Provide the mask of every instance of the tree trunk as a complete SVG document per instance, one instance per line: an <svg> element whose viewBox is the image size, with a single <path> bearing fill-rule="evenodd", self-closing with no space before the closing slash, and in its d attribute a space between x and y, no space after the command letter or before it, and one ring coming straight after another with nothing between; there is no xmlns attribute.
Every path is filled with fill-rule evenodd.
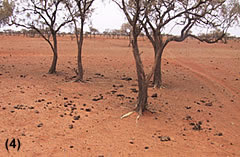
<svg viewBox="0 0 240 157"><path fill-rule="evenodd" d="M50 68L48 73L51 74L56 73L56 68L58 56L57 51L57 40L56 33L51 34L53 35L53 40L54 44L53 51L53 57L52 64Z"/></svg>
<svg viewBox="0 0 240 157"><path fill-rule="evenodd" d="M51 74L56 73L56 69L57 61L58 57L56 52L54 52L54 54L51 67L50 68L48 73Z"/></svg>
<svg viewBox="0 0 240 157"><path fill-rule="evenodd" d="M133 36L132 45L134 57L136 65L138 81L139 92L138 95L138 101L137 106L135 110L140 114L138 115L142 115L143 112L146 108L147 104L147 100L148 94L147 95L148 85L148 81L147 83L146 78L142 62L140 56L138 46L137 40L137 36L134 30L133 32Z"/></svg>
<svg viewBox="0 0 240 157"><path fill-rule="evenodd" d="M148 83L145 82L145 81L138 79L138 88L139 86L138 101L136 111L137 112L141 115L142 115L142 114L146 108L147 104L148 92Z"/></svg>
<svg viewBox="0 0 240 157"><path fill-rule="evenodd" d="M158 35L156 35L154 39L155 39L155 43L153 45L154 47L155 59L157 62L156 63L156 67L154 71L153 82L154 89L155 88L160 88L162 84L162 74L161 72L162 68L161 70L162 56L163 50L162 37ZM157 61L156 59L157 55L157 53L160 53L159 58L158 56Z"/></svg>
<svg viewBox="0 0 240 157"><path fill-rule="evenodd" d="M83 73L82 58L82 49L80 45L77 47L79 47L78 50L78 61L77 59L78 65L78 70L77 75L76 82L79 81L83 81Z"/></svg>
<svg viewBox="0 0 240 157"><path fill-rule="evenodd" d="M160 88L162 84L162 70L161 66L162 62L162 52L163 51L157 50L160 51L160 55L157 59L156 68L154 72L153 82L154 88ZM156 58L156 54L157 54L155 51L155 56Z"/></svg>
<svg viewBox="0 0 240 157"><path fill-rule="evenodd" d="M130 47L132 44L132 31L130 31L129 34L129 43L128 47Z"/></svg>
<svg viewBox="0 0 240 157"><path fill-rule="evenodd" d="M84 41L83 36L83 34L84 20L81 21L80 36L78 41L77 39L78 51L78 58L77 63L78 61L78 68L77 77L75 81L75 82L82 81L83 81L83 72L82 57L82 51L83 39Z"/></svg>

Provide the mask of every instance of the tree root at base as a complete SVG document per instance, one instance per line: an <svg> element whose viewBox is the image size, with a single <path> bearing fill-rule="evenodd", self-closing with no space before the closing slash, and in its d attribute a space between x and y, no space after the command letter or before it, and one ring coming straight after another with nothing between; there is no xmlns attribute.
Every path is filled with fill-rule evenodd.
<svg viewBox="0 0 240 157"><path fill-rule="evenodd" d="M54 71L48 71L47 75L48 74L56 74L58 72Z"/></svg>
<svg viewBox="0 0 240 157"><path fill-rule="evenodd" d="M131 111L125 114L120 117L122 119L128 117L134 113L134 112L138 113L138 116L136 118L136 124L140 118L142 114L143 113L140 113L135 110L134 110L132 111Z"/></svg>
<svg viewBox="0 0 240 157"><path fill-rule="evenodd" d="M124 114L120 117L121 119L126 118L133 114L135 111L138 115L136 118L136 124L140 118L143 114L143 112L137 111L137 108L135 108L135 109L125 114ZM157 113L155 111L151 111L149 108L145 108L144 112L148 111L152 114Z"/></svg>
<svg viewBox="0 0 240 157"><path fill-rule="evenodd" d="M153 85L153 88L156 89L165 89L167 87L163 85L160 85L160 87L156 86L158 85Z"/></svg>
<svg viewBox="0 0 240 157"><path fill-rule="evenodd" d="M76 79L72 82L79 82L84 83L86 82L81 79Z"/></svg>
<svg viewBox="0 0 240 157"><path fill-rule="evenodd" d="M129 116L135 112L136 111L131 111L121 116L121 119L125 118Z"/></svg>

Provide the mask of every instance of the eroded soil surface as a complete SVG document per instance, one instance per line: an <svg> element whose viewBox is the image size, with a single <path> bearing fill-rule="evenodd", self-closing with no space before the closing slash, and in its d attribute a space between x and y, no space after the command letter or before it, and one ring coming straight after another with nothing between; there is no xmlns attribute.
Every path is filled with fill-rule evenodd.
<svg viewBox="0 0 240 157"><path fill-rule="evenodd" d="M230 41L226 44L219 43L210 45L193 40L188 40L182 43L172 43L166 47L163 57L163 82L165 88L157 89L149 88L149 103L148 107L151 112L146 111L136 124L137 113L125 119L119 119L122 115L132 110L136 102L138 89L136 78L135 63L127 39L88 38L84 41L83 64L85 71L84 75L85 83L74 83L77 50L75 41L68 37L60 37L59 42L59 57L56 74L51 75L47 73L52 57L52 51L45 41L39 38L32 38L12 36L0 36L0 145L1 156L52 156L56 157L63 156L90 156L97 157L128 156L157 156L218 156L240 156L240 50L240 43L236 41ZM140 38L140 43L143 61L146 71L150 71L153 59L153 51L150 43ZM20 139L21 147L19 151L10 147L8 153L5 147L6 138L10 140L13 138Z"/></svg>

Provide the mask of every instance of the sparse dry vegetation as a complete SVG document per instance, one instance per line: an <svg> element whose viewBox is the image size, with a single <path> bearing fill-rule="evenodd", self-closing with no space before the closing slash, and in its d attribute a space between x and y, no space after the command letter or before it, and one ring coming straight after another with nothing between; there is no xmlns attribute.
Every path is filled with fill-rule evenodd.
<svg viewBox="0 0 240 157"><path fill-rule="evenodd" d="M21 26L22 30L7 29L0 33L0 106L0 144L4 145L6 139L15 138L20 140L22 145L19 151L10 146L9 153L4 147L0 147L1 155L22 156L150 156L240 156L239 147L240 120L239 116L240 92L240 68L239 38L229 35L228 29L239 24L239 17L240 9L238 0L219 1L205 0L112 0L123 12L127 20L119 29L108 29L102 32L90 24L89 31L85 29L94 11L95 0L38 0L10 1L4 0L0 2L0 26L9 25ZM165 34L170 24L181 33L179 35ZM73 32L65 33L61 31L64 26L73 28ZM202 32L194 35L194 27L204 28ZM46 74L50 60L53 51L53 58L51 67Z"/></svg>

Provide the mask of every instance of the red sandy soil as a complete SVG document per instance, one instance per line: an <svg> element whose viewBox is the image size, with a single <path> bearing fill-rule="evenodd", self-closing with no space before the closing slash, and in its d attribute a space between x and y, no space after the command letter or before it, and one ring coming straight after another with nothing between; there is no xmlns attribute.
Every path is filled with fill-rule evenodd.
<svg viewBox="0 0 240 157"><path fill-rule="evenodd" d="M50 157L71 156L91 156L95 157L136 156L158 157L163 156L218 156L240 156L240 47L240 43L236 41L230 41L226 44L221 43L209 45L190 39L182 43L172 43L166 47L163 57L163 81L165 88L157 89L149 88L149 102L148 109L152 112L146 111L136 123L137 113L123 119L119 117L133 109L137 98L137 93L133 92L137 87L135 64L131 50L128 46L128 39L87 38L84 42L83 63L85 71L84 76L86 83L74 83L72 78L75 74L73 69L76 68L76 42L69 37L60 37L59 42L59 59L57 67L57 74L51 75L47 73L51 63L52 55L51 49L45 41L39 38L0 36L0 151L0 156L46 156ZM153 59L153 49L147 40L140 39L140 43L145 70L150 71ZM19 139L21 143L20 151L9 146L9 153L5 147L5 143L8 138L11 143L12 138ZM132 77L131 81L121 80L126 77ZM157 92L157 97L151 96ZM94 102L94 99L104 98Z"/></svg>

